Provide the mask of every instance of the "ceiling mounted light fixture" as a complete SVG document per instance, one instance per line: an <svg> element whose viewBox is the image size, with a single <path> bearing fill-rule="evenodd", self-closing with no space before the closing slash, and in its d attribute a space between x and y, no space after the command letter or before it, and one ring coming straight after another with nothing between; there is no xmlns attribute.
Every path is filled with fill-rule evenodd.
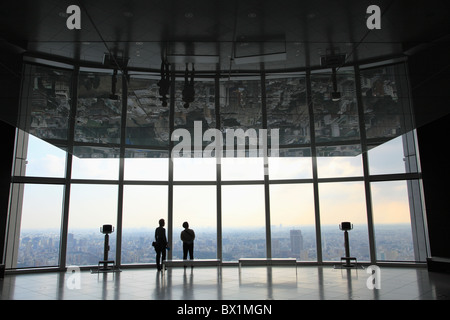
<svg viewBox="0 0 450 320"><path fill-rule="evenodd" d="M337 75L336 68L333 67L332 70L332 74L333 92L331 93L332 101L334 101L335 102L340 100L341 98L341 93L337 91Z"/></svg>
<svg viewBox="0 0 450 320"><path fill-rule="evenodd" d="M116 93L117 75L117 69L114 69L114 72L112 76L111 89L111 94L109 95L109 99L114 100L119 100L119 97Z"/></svg>
<svg viewBox="0 0 450 320"><path fill-rule="evenodd" d="M336 102L341 99L341 93L337 91L337 69L345 64L346 58L346 54L341 54L338 49L326 49L326 56L321 56L320 61L322 67L331 68L332 70L332 79L333 91L331 94L332 101Z"/></svg>

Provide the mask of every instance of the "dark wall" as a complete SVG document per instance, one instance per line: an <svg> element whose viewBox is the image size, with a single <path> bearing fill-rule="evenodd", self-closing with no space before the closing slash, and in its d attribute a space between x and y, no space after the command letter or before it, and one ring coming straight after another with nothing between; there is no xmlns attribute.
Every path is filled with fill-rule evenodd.
<svg viewBox="0 0 450 320"><path fill-rule="evenodd" d="M409 60L409 69L411 84L411 90L416 118L419 148L423 177L424 192L431 253L431 257L439 257L450 258L450 156L450 140L450 44L445 42L435 44L413 55Z"/></svg>
<svg viewBox="0 0 450 320"><path fill-rule="evenodd" d="M19 103L21 79L22 57L15 53L2 50L0 52L0 133L1 142L0 171L0 259L0 264L4 263L3 259L5 240L9 200L9 196L14 149L15 139L15 124L17 120L17 111Z"/></svg>
<svg viewBox="0 0 450 320"><path fill-rule="evenodd" d="M1 150L2 150L0 159L0 248L1 258L3 257L3 253L5 243L6 227L8 211L11 173L13 158L15 135L15 127L0 121ZM3 260L0 260L0 264L2 264Z"/></svg>
<svg viewBox="0 0 450 320"><path fill-rule="evenodd" d="M414 106L416 119L416 125L420 127L449 114L450 114L450 41L446 41L438 42L431 44L426 48L415 53L408 59L410 83Z"/></svg>
<svg viewBox="0 0 450 320"><path fill-rule="evenodd" d="M449 126L450 128L450 114L424 126L418 128L418 137L421 165L422 167L424 191L431 252L431 256L450 258L450 161L449 152L450 144L448 140L450 137Z"/></svg>

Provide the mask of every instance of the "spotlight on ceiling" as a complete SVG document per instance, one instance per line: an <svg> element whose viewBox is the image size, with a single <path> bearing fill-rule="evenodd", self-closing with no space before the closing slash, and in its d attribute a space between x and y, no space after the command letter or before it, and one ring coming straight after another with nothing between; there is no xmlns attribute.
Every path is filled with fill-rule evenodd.
<svg viewBox="0 0 450 320"><path fill-rule="evenodd" d="M336 68L333 67L332 70L332 74L333 92L331 93L332 101L334 101L335 102L340 100L341 98L341 93L337 91L337 77Z"/></svg>
<svg viewBox="0 0 450 320"><path fill-rule="evenodd" d="M331 97L332 97L332 101L336 102L340 100L341 99L341 95L340 92L332 92Z"/></svg>
<svg viewBox="0 0 450 320"><path fill-rule="evenodd" d="M345 64L346 58L346 54L342 54L338 52L336 53L337 49L327 49L326 55L320 57L320 62L322 67L328 68L332 68L332 75L333 91L331 94L332 101L339 101L341 98L341 93L337 91L337 69Z"/></svg>
<svg viewBox="0 0 450 320"><path fill-rule="evenodd" d="M117 75L117 69L114 69L114 72L112 78L112 83L111 94L109 95L109 99L114 100L119 100L119 96L116 93Z"/></svg>

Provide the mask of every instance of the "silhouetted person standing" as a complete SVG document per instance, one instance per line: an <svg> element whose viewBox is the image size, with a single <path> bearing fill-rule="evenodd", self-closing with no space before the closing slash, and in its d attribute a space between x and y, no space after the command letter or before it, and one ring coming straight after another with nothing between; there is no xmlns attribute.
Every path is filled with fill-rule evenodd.
<svg viewBox="0 0 450 320"><path fill-rule="evenodd" d="M188 252L189 253L189 257L191 261L194 258L193 255L194 244L195 234L194 230L190 229L189 230L189 226L188 222L184 222L182 226L186 229L181 232L181 239L183 243L183 260L187 259Z"/></svg>
<svg viewBox="0 0 450 320"><path fill-rule="evenodd" d="M155 231L155 247L154 245L156 252L156 262L158 271L162 269L162 262L165 260L166 256L166 249L168 245L168 242L166 236L165 229L164 227L165 223L164 219L160 219L159 222L159 226Z"/></svg>
<svg viewBox="0 0 450 320"><path fill-rule="evenodd" d="M185 103L184 104L184 108L188 108L190 103L194 101L195 97L194 81L195 69L194 71L194 67L193 63L192 66L191 77L189 81L189 76L188 65L186 62L185 77L185 82L184 87L182 93L182 99Z"/></svg>
<svg viewBox="0 0 450 320"><path fill-rule="evenodd" d="M160 74L161 72L161 78L159 82L158 81L160 99L162 102L162 106L167 106L167 99L166 95L170 94L169 93L170 85L170 76L169 65L167 62L163 61L161 63L161 69Z"/></svg>

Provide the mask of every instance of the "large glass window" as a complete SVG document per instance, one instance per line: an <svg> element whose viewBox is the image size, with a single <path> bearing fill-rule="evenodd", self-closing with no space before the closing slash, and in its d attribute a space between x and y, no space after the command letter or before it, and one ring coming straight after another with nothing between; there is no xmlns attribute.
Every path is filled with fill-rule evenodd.
<svg viewBox="0 0 450 320"><path fill-rule="evenodd" d="M376 250L378 260L397 261L414 261L415 259L412 239L411 218L410 206L408 196L408 187L406 181L390 181L386 182L377 182L371 183L371 189L373 212L373 217L375 228Z"/></svg>
<svg viewBox="0 0 450 320"><path fill-rule="evenodd" d="M223 261L237 261L240 257L250 258L255 257L259 258L266 257L265 224L265 216L264 185L231 185L229 186L222 186L222 231Z"/></svg>
<svg viewBox="0 0 450 320"><path fill-rule="evenodd" d="M73 184L71 188L67 248L67 264L80 266L87 265L98 265L98 262L104 260L104 244L105 236L100 232L100 228L106 224L111 224L116 230L117 226L117 201L118 189L116 185L80 184ZM115 260L115 247L116 231L109 235L109 241L110 249L108 253L108 259Z"/></svg>
<svg viewBox="0 0 450 320"><path fill-rule="evenodd" d="M272 255L274 258L293 257L300 261L313 261L317 260L315 228L315 221L314 200L312 184L286 184L270 185L270 209L271 225Z"/></svg>
<svg viewBox="0 0 450 320"><path fill-rule="evenodd" d="M154 240L155 230L159 225L159 220L164 219L166 223L165 227L167 237L167 228L168 186L142 185L125 185L123 193L123 202L122 245L121 260L123 264L155 263L155 251L151 244Z"/></svg>
<svg viewBox="0 0 450 320"><path fill-rule="evenodd" d="M185 109L182 99L183 80L181 68L176 69L174 88L167 105L163 105L158 90L159 74L130 72L126 85L122 86L123 76L111 70L82 69L78 72L28 64L25 69L11 198L10 220L18 227L8 229L7 265L12 267L53 266L59 264L61 225L68 224L66 265L95 266L103 259L104 235L99 231L103 224L110 224L122 231L121 238L111 233L109 258L125 264L152 264L156 259L151 243L160 218L166 219L166 231L172 231L172 259L182 258L181 231L185 220L197 234L194 252L196 258L220 258L224 261L235 261L243 257L293 257L300 261L339 261L344 254L344 233L338 228L341 222L348 221L354 225L350 233L350 254L360 261L413 261L426 256L420 198L420 179L406 76L403 63L367 69L339 68L335 84L330 71L279 74L269 72L224 77L204 74L195 78L195 100ZM217 133L222 137L222 156L195 153L198 141L210 150ZM267 134L268 155L262 154L262 134ZM72 99L72 79L78 79L77 99ZM177 153L182 142L186 142L186 154ZM359 72L362 88L356 88L355 76ZM61 213L68 209L68 221L61 221ZM122 239L120 252L116 252L116 239ZM369 230L368 215L373 217L373 230ZM126 123L122 123L122 111L126 106ZM214 135L204 137L207 129L214 129ZM222 248L217 248L217 236L221 236ZM334 89L340 93L340 99L335 99ZM371 181L369 191L363 181ZM70 195L64 192L65 185L70 188ZM71 158L72 168L65 167ZM366 199L366 192L371 192L371 198Z"/></svg>
<svg viewBox="0 0 450 320"><path fill-rule="evenodd" d="M17 262L17 268L32 267L55 266L59 266L60 235L63 194L64 187L60 185L27 184L23 186L23 199L21 219L20 239Z"/></svg>
<svg viewBox="0 0 450 320"><path fill-rule="evenodd" d="M350 255L357 258L360 261L370 261L368 239L367 219L365 199L364 184L361 182L337 182L335 183L321 183L319 186L320 214L322 237L322 252L324 261L340 261L340 258L345 256L344 237L344 232L339 229L341 222L350 222L353 226L353 230L349 231Z"/></svg>
<svg viewBox="0 0 450 320"><path fill-rule="evenodd" d="M216 190L216 186L174 186L173 231L173 242L172 246L174 259L182 259L183 255L182 242L180 238L180 234L184 229L182 226L184 222L188 222L189 228L194 230L195 234L194 249L194 258L201 259L213 259L217 258L217 221Z"/></svg>

